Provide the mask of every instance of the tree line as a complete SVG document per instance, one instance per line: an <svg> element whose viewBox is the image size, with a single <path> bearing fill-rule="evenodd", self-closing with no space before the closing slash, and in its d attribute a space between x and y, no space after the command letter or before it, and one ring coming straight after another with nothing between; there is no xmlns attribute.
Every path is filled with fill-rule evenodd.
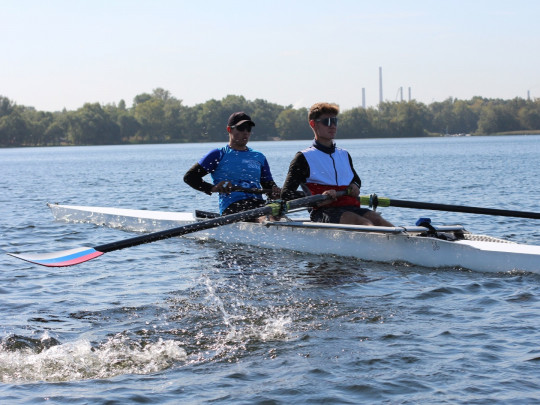
<svg viewBox="0 0 540 405"><path fill-rule="evenodd" d="M87 103L75 111L43 112L31 107L17 105L6 97L0 96L0 147L75 145L100 145L142 143L173 143L223 141L227 140L225 128L228 117L233 111L244 111L249 114L256 123L252 140L291 140L312 139L312 133L307 123L307 109L270 103L262 99L246 100L243 96L229 95L220 100L213 99L191 107L183 105L182 101L172 96L169 91L157 87L153 92L137 95L129 108L123 99L117 104ZM464 134L483 135L516 131L531 132L540 130L540 99L530 100L519 98L508 100L475 97L470 100L449 99L427 105L416 101L380 103L377 108L355 108L340 112L339 137L343 139L390 137L418 137L451 134Z"/></svg>

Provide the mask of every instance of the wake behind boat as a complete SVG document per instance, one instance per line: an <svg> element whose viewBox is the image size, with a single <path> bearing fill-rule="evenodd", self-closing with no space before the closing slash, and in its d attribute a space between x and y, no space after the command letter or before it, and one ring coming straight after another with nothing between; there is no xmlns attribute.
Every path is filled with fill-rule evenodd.
<svg viewBox="0 0 540 405"><path fill-rule="evenodd" d="M300 219L261 223L247 222L237 222L192 233L193 237L231 243L246 244L264 248L285 249L312 254L346 256L368 261L387 262L404 262L416 265L437 268L446 267L467 269L486 272L506 272L516 270L540 274L540 246L520 244L487 236L471 234L459 225L437 227L430 229L425 226L395 227L381 227L315 223ZM204 222L206 218L198 218L192 213L155 211L99 207L92 207L49 204L55 219L60 221L90 223L135 232L158 232L171 228ZM29 258L16 256L25 260Z"/></svg>

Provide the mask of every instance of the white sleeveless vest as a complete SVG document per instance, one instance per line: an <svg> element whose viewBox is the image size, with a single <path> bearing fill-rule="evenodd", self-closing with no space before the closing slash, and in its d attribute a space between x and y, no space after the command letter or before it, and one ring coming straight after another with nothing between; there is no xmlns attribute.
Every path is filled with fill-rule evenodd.
<svg viewBox="0 0 540 405"><path fill-rule="evenodd" d="M348 186L353 180L354 174L350 165L348 152L339 148L335 148L335 152L330 155L319 150L312 146L302 151L306 159L310 169L310 174L307 179L307 183L314 183L322 185L337 186Z"/></svg>

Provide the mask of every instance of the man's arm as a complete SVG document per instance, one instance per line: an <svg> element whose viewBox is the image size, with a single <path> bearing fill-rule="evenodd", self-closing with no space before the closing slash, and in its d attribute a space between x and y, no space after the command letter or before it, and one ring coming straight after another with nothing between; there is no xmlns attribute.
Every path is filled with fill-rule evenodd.
<svg viewBox="0 0 540 405"><path fill-rule="evenodd" d="M281 192L281 198L284 200L288 200L303 197L304 193L296 191L301 184L306 182L306 180L309 176L309 166L305 157L302 152L298 152L293 159L290 164L289 170Z"/></svg>
<svg viewBox="0 0 540 405"><path fill-rule="evenodd" d="M210 173L202 167L199 163L196 163L188 170L184 176L184 182L190 186L195 189L203 192L210 195L212 194L212 189L213 185L203 180L203 177Z"/></svg>
<svg viewBox="0 0 540 405"><path fill-rule="evenodd" d="M359 176L355 170L353 164L350 154L348 154L349 158L350 165L354 175L353 179L351 183L355 183L358 187L360 190L361 184L361 180Z"/></svg>

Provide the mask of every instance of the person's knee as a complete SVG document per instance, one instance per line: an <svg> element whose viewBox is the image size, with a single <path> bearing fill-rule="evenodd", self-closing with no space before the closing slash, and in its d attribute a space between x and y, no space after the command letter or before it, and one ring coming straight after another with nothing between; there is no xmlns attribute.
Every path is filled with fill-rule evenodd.
<svg viewBox="0 0 540 405"><path fill-rule="evenodd" d="M379 213L372 211L369 212L365 214L366 219L367 218L376 226L393 226L390 222L384 219Z"/></svg>
<svg viewBox="0 0 540 405"><path fill-rule="evenodd" d="M377 213L373 211L369 211L364 214L364 216L365 218L374 223L376 223L380 222L381 218L381 216Z"/></svg>
<svg viewBox="0 0 540 405"><path fill-rule="evenodd" d="M372 221L368 218L360 216L358 214L351 212L346 212L341 215L340 219L340 223L342 224L363 225L373 225Z"/></svg>

